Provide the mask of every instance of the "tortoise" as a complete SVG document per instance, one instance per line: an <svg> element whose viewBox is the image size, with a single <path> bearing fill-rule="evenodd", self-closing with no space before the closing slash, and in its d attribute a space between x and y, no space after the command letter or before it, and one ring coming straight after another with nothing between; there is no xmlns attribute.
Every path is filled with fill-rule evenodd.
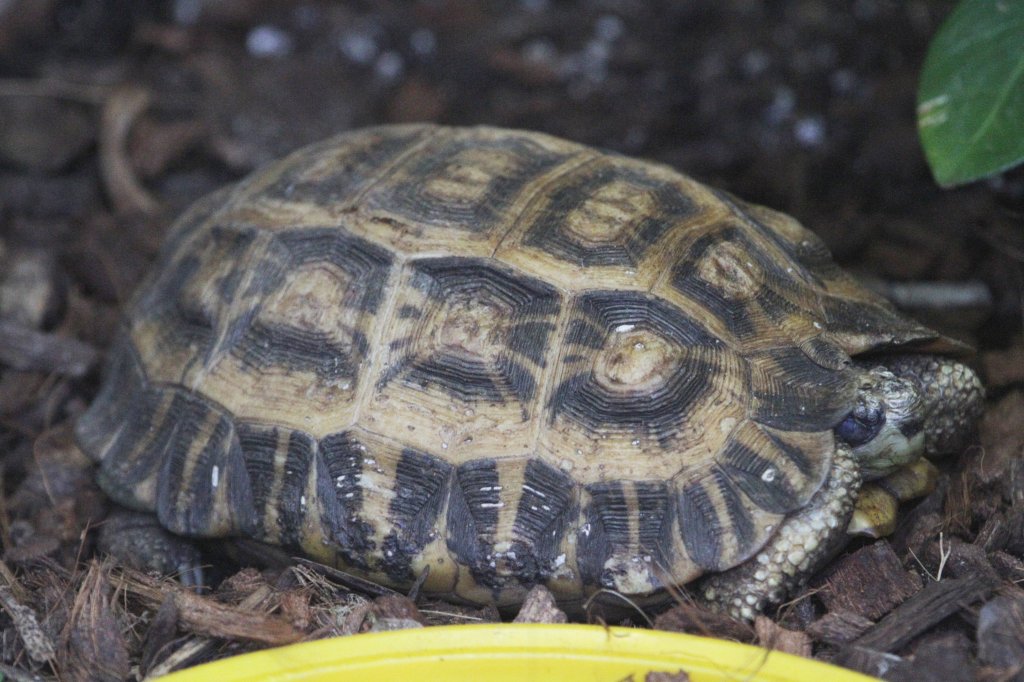
<svg viewBox="0 0 1024 682"><path fill-rule="evenodd" d="M607 592L647 601L704 576L694 591L703 599L746 619L778 600L845 544L848 526L874 527L872 506L853 513L863 481L907 479L916 461L963 447L982 403L982 384L961 360L965 347L901 315L835 265L822 241L788 216L707 187L668 167L616 155L542 134L487 127L451 128L424 124L377 127L349 132L306 148L193 205L172 227L155 268L133 297L108 360L104 385L77 425L77 440L98 465L99 484L116 503L143 513L124 528L157 524L171 534L125 547L138 533L119 530L110 544L131 557L200 577L195 556L178 550L173 538L242 538L335 566L396 589L421 581L422 592L465 603L514 607L534 585L545 585L565 605Z"/></svg>

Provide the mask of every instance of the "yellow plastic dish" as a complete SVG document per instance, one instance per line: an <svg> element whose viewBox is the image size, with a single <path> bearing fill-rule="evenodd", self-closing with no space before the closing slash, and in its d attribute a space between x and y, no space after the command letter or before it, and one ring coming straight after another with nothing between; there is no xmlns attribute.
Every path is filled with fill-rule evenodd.
<svg viewBox="0 0 1024 682"><path fill-rule="evenodd" d="M643 681L648 672L687 672L693 682L743 681L752 682L867 682L873 678L805 658L722 640L659 631L587 625L496 624L432 627L321 640L251 653L194 667L165 677L168 682L230 682L242 680L380 682L483 680L490 682L560 682L576 680L600 682Z"/></svg>

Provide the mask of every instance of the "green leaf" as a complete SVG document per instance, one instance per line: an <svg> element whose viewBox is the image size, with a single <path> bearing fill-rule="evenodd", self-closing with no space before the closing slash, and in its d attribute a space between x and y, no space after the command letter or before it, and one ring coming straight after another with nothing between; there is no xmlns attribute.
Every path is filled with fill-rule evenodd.
<svg viewBox="0 0 1024 682"><path fill-rule="evenodd" d="M927 160L938 183L947 187L993 175L1024 160L1024 0L962 0L933 39L926 57L918 93L917 117L919 133Z"/></svg>

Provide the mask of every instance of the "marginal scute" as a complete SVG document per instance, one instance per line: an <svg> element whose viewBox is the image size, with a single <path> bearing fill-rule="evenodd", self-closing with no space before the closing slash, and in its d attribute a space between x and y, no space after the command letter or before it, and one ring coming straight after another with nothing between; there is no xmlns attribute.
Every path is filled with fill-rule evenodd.
<svg viewBox="0 0 1024 682"><path fill-rule="evenodd" d="M752 418L763 425L786 431L830 431L851 410L858 385L856 373L824 367L816 363L798 348L781 347L748 354L746 358L751 368Z"/></svg>
<svg viewBox="0 0 1024 682"><path fill-rule="evenodd" d="M745 496L742 489L717 465L703 475L674 481L678 494L676 498L679 530L688 556L705 571L721 571L744 561L759 549L770 536L783 516L744 502Z"/></svg>
<svg viewBox="0 0 1024 682"><path fill-rule="evenodd" d="M675 506L666 483L659 481L610 481L585 487L588 500L584 509L585 521L579 532L579 567L585 583L630 594L648 594L665 586L665 577L671 575L675 560L673 549L676 545L672 537Z"/></svg>

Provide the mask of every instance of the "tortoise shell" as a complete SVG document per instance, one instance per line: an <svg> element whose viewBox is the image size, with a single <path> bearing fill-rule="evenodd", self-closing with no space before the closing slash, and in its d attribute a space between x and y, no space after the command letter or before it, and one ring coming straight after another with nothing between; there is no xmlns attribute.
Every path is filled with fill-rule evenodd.
<svg viewBox="0 0 1024 682"><path fill-rule="evenodd" d="M198 203L175 224L153 273L134 296L98 398L79 422L79 441L100 464L100 483L119 504L155 512L167 530L191 537L249 537L402 588L429 569L423 590L472 603L516 604L534 584L545 584L562 600L580 599L602 588L640 595L734 566L758 551L786 515L806 504L827 474L835 446L832 428L851 410L858 381L850 356L896 347L949 350L935 333L901 316L837 267L821 241L788 216L740 201L664 166L607 153L541 134L489 128L457 129L420 125L357 130L309 147Z"/></svg>

